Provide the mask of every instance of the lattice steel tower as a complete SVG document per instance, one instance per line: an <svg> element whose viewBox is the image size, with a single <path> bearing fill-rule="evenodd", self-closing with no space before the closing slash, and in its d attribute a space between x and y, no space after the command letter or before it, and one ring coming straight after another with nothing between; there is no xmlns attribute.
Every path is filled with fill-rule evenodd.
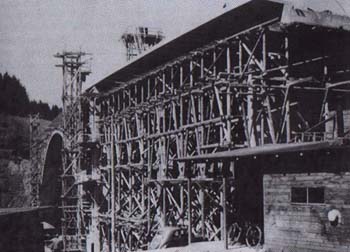
<svg viewBox="0 0 350 252"><path fill-rule="evenodd" d="M57 53L55 57L62 59L62 64L56 66L62 68L63 74L63 91L62 95L63 107L63 125L64 129L63 160L62 188L61 205L63 212L62 225L63 247L63 251L84 251L86 235L85 220L88 213L86 210L86 204L82 195L83 190L82 185L78 183L79 177L79 173L82 169L82 146L84 139L83 131L82 108L81 109L82 101L81 95L82 91L82 84L90 72L87 68L86 56L89 54L82 52L65 52Z"/></svg>
<svg viewBox="0 0 350 252"><path fill-rule="evenodd" d="M156 28L142 27L137 27L133 29L130 28L123 34L121 38L127 50L127 60L129 61L150 48L157 44L162 40L164 39L164 36L161 30Z"/></svg>

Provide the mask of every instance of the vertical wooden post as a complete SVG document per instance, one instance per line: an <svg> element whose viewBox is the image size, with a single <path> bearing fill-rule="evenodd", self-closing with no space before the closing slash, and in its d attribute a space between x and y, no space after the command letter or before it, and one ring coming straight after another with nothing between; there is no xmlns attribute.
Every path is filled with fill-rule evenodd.
<svg viewBox="0 0 350 252"><path fill-rule="evenodd" d="M264 112L261 113L260 126L260 145L264 145L265 141L264 140L264 133L265 129L264 128L265 116Z"/></svg>
<svg viewBox="0 0 350 252"><path fill-rule="evenodd" d="M114 147L115 149L114 134L114 121L113 119L114 113L111 117L111 165L111 202L111 251L115 252L115 199L116 201L115 194L115 161L114 157L115 152Z"/></svg>
<svg viewBox="0 0 350 252"><path fill-rule="evenodd" d="M202 188L200 188L199 197L200 197L201 211L201 234L202 238L205 238L205 196L204 189Z"/></svg>
<svg viewBox="0 0 350 252"><path fill-rule="evenodd" d="M285 117L286 123L286 141L287 143L290 142L291 137L290 120L290 102L288 97L287 96L286 111L286 119ZM286 33L285 42L285 55L288 67L285 74L286 80L287 81L288 81L289 75L289 43L288 36Z"/></svg>
<svg viewBox="0 0 350 252"><path fill-rule="evenodd" d="M227 125L226 140L227 144L231 144L231 103L231 98L230 87L231 86L227 85L226 90L226 114L228 118L227 119ZM230 55L231 53L229 45L228 44L226 51L226 55L227 73L230 74L231 72L231 57Z"/></svg>
<svg viewBox="0 0 350 252"><path fill-rule="evenodd" d="M267 57L266 38L266 30L263 31L262 43L262 47L263 71L265 72L267 68ZM265 140L264 142L265 131L264 127L265 123L265 109L263 106L262 110L260 124L260 145L264 145ZM263 82L263 86L267 86L266 85L263 79L262 82ZM264 105L266 104L266 100L269 98L265 98Z"/></svg>
<svg viewBox="0 0 350 252"><path fill-rule="evenodd" d="M152 162L152 149L150 148L153 148L151 144L151 140L149 139L147 139L148 151L147 149L148 154L147 167L147 209L147 234L149 237L151 230L151 224L152 226L151 219L151 189L150 182L151 178ZM147 115L147 119L149 134L150 132L150 114ZM148 249L150 243L148 241Z"/></svg>
<svg viewBox="0 0 350 252"><path fill-rule="evenodd" d="M203 78L204 76L204 55L201 55L200 62L200 70L201 68L200 77Z"/></svg>
<svg viewBox="0 0 350 252"><path fill-rule="evenodd" d="M184 195L185 197L184 192L184 186L182 183L180 186L180 215L184 216L184 211L185 207L184 209L185 202L184 202L185 200ZM181 220L180 219L182 225L184 225L184 217L182 217Z"/></svg>
<svg viewBox="0 0 350 252"><path fill-rule="evenodd" d="M149 76L147 79L147 84L148 88L147 93L147 98L148 100L151 96L151 81Z"/></svg>
<svg viewBox="0 0 350 252"><path fill-rule="evenodd" d="M199 103L199 117L200 115L199 121L202 122L204 121L204 107L205 109L204 102L204 92L200 94ZM200 59L200 78L203 79L204 77L204 54L201 54ZM201 149L204 144L204 133L205 131L204 126L200 126L199 128L200 134L200 148L198 149L202 150ZM204 219L204 209L202 212ZM203 205L204 203L204 196L203 198ZM205 231L202 231L202 236L204 232Z"/></svg>
<svg viewBox="0 0 350 252"><path fill-rule="evenodd" d="M194 78L193 77L193 61L191 58L190 63L190 87L193 87Z"/></svg>
<svg viewBox="0 0 350 252"><path fill-rule="evenodd" d="M118 203L118 212L121 211L122 206L121 205L121 174L121 170L118 166L117 170L118 169L117 173L118 175L117 195ZM121 232L119 228L118 227L117 240L117 245L119 252L121 249ZM120 162L120 158L122 157L118 156L117 157L117 163L119 166ZM117 125L118 129L119 131L120 129ZM120 155L120 153L118 154ZM118 147L119 149L119 146Z"/></svg>
<svg viewBox="0 0 350 252"><path fill-rule="evenodd" d="M171 84L170 82L171 90L171 94L174 95L175 86L174 77L174 66L171 66L170 76Z"/></svg>
<svg viewBox="0 0 350 252"><path fill-rule="evenodd" d="M191 204L192 200L192 192L191 187L192 189L192 184L191 177L188 177L187 181L188 199L188 203L187 201L188 207L188 244L190 245L192 241L192 208Z"/></svg>
<svg viewBox="0 0 350 252"><path fill-rule="evenodd" d="M184 190L185 185L181 183L180 188L180 203L181 215L185 216L184 215L185 209L185 197L184 199L185 194ZM182 127L184 120L184 108L183 99L181 95L180 96L180 108L179 123L179 127ZM180 133L180 148L181 148L180 152L182 156L184 156L185 150L183 149L187 147L184 144L184 133L182 130ZM183 67L184 66L180 65L180 73L179 88L181 89L183 86ZM180 171L179 170L180 177L184 178L185 165L180 163L179 167ZM183 225L184 223L185 219L183 216L182 221Z"/></svg>
<svg viewBox="0 0 350 252"><path fill-rule="evenodd" d="M239 48L238 54L239 52L239 74L241 75L243 71L243 57L242 42L240 38L239 42L239 46L238 50Z"/></svg>
<svg viewBox="0 0 350 252"><path fill-rule="evenodd" d="M227 249L228 247L227 227L227 206L226 202L227 198L227 179L226 175L224 175L223 180L223 185L222 183L223 188L222 197L223 197L222 201L223 213L223 227L222 232L224 244L224 249Z"/></svg>
<svg viewBox="0 0 350 252"><path fill-rule="evenodd" d="M184 103L183 98L180 94L180 106L179 125L181 128L184 122ZM184 146L184 132L182 131L181 130L180 135L181 151L181 155L183 156L185 152L184 148L186 148L186 146ZM180 89L183 88L183 67L181 64L180 69ZM181 176L185 175L184 174L183 170L181 171L180 172ZM183 167L182 165L181 167Z"/></svg>
<svg viewBox="0 0 350 252"><path fill-rule="evenodd" d="M242 113L243 117L244 130L246 137L247 144L249 147L251 143L250 139L250 135L248 123L248 117L244 101L242 101L241 104ZM243 73L243 48L241 38L239 41L239 62L239 73L241 77Z"/></svg>
<svg viewBox="0 0 350 252"><path fill-rule="evenodd" d="M249 145L250 147L254 147L256 146L255 127L255 115L254 102L254 98L253 94L248 94L247 97L247 123L249 138ZM248 79L248 85L251 85L253 81L253 78L251 74L249 74ZM253 92L252 88L248 88L248 92Z"/></svg>
<svg viewBox="0 0 350 252"><path fill-rule="evenodd" d="M215 62L216 62L217 55L216 54L216 48L214 48L213 51L213 65L214 63L213 68L213 73L214 77L216 77L217 71L215 70L217 70Z"/></svg>
<svg viewBox="0 0 350 252"><path fill-rule="evenodd" d="M161 189L162 187L162 211L163 209L162 214L162 220L164 227L167 225L166 215L167 213L167 206L166 201L167 197L166 186L163 182Z"/></svg>
<svg viewBox="0 0 350 252"><path fill-rule="evenodd" d="M151 94L153 98L156 98L158 94L158 78L156 74L155 73L152 77L153 89L155 91L151 93L153 94Z"/></svg>

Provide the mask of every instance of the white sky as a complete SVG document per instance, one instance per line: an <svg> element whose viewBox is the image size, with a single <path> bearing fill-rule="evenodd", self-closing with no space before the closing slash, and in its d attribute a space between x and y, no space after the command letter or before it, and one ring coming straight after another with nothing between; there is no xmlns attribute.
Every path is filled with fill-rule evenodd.
<svg viewBox="0 0 350 252"><path fill-rule="evenodd" d="M167 39L171 39L233 7L248 0L99 0L0 0L0 73L8 72L18 77L26 88L31 98L55 104L61 105L61 90L62 80L61 71L53 66L60 62L52 56L63 50L82 50L93 54L92 67L92 73L88 78L85 87L88 87L125 64L125 50L120 38L123 32L130 26L145 26L161 28ZM330 9L341 14L345 12L350 16L350 0L338 0L341 6L334 0L292 0L294 4L302 8L309 4L314 3L313 8L321 10ZM223 8L224 3L229 7Z"/></svg>

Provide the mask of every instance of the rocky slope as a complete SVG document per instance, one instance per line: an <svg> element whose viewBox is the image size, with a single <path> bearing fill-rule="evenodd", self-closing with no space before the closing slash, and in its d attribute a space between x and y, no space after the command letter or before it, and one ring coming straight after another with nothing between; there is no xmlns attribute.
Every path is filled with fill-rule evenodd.
<svg viewBox="0 0 350 252"><path fill-rule="evenodd" d="M30 184L31 174L30 170L29 149L29 118L25 118L14 116L0 115L0 208L15 207L24 207L30 205L30 193L31 189ZM41 127L45 128L51 122L42 120Z"/></svg>

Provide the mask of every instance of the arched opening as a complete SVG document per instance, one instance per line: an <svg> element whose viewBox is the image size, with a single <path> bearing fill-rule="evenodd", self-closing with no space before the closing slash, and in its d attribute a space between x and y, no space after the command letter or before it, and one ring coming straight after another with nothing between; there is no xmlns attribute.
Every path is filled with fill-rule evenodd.
<svg viewBox="0 0 350 252"><path fill-rule="evenodd" d="M60 176L63 170L63 165L61 151L62 151L63 141L62 137L59 133L55 133L52 137L48 146L45 159L42 182L40 187L39 196L41 206L53 206L53 209L48 212L44 217L45 221L49 223L59 229L60 225L61 209L59 209L61 192L61 183Z"/></svg>

